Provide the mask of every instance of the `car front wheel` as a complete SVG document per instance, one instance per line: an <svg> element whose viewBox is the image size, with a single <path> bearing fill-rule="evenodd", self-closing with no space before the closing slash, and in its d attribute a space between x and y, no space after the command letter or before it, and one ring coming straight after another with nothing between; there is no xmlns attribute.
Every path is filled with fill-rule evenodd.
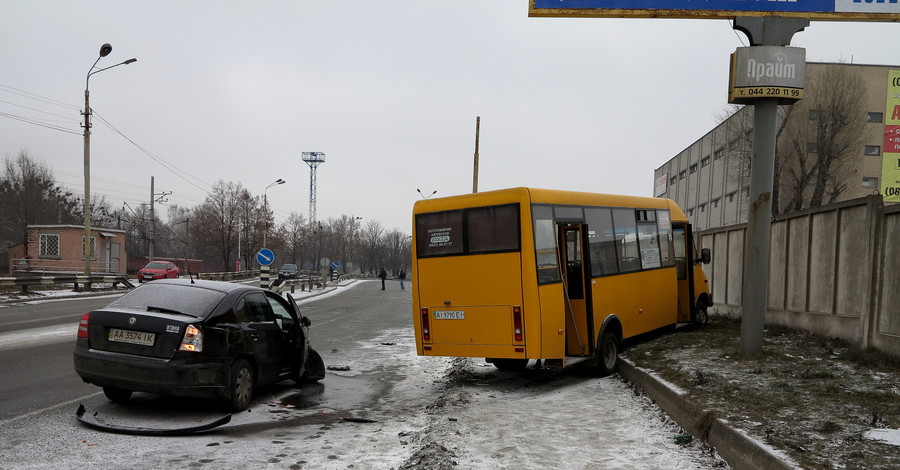
<svg viewBox="0 0 900 470"><path fill-rule="evenodd" d="M230 389L229 404L233 411L242 411L248 408L252 397L254 381L252 368L249 362L243 359L237 359L234 363L231 369L230 378Z"/></svg>

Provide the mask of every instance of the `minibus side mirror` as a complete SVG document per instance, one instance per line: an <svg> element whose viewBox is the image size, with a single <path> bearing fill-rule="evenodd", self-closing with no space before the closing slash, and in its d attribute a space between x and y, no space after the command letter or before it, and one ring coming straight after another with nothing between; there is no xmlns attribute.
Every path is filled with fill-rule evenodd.
<svg viewBox="0 0 900 470"><path fill-rule="evenodd" d="M704 264L709 264L711 261L711 252L709 248L702 248L701 251L701 256L699 261L703 263Z"/></svg>

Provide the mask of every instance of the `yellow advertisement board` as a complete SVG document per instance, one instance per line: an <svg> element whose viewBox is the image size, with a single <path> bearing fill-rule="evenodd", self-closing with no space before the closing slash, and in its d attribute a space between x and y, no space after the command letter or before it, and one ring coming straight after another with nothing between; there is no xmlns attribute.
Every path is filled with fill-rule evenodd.
<svg viewBox="0 0 900 470"><path fill-rule="evenodd" d="M885 118L885 132L883 149L882 192L885 201L894 202L900 202L900 70L889 70L888 77Z"/></svg>

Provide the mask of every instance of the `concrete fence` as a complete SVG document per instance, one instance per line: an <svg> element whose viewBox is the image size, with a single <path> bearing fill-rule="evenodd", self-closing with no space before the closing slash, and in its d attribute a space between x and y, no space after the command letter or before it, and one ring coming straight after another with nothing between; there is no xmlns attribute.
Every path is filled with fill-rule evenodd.
<svg viewBox="0 0 900 470"><path fill-rule="evenodd" d="M771 230L771 244L766 323L782 325L805 330L824 336L842 338L862 348L872 347L900 356L900 205L885 206L879 194L777 217L773 222ZM739 316L741 305L745 224L698 232L702 247L711 249L713 262L704 266L711 285L716 311Z"/></svg>

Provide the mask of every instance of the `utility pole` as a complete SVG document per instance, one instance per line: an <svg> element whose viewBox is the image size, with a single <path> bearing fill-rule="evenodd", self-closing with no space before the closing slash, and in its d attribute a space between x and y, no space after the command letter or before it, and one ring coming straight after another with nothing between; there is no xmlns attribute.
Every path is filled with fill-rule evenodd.
<svg viewBox="0 0 900 470"><path fill-rule="evenodd" d="M476 116L476 132L475 143L474 162L473 185L473 193L478 193L478 184L479 162L479 145L480 123L480 116Z"/></svg>
<svg viewBox="0 0 900 470"><path fill-rule="evenodd" d="M153 261L154 257L155 237L156 239L155 230L155 225L154 204L157 200L157 196L159 196L158 202L166 202L165 196L172 194L172 192L170 191L157 194L155 192L154 184L155 184L153 175L151 177L151 189L150 212L150 225L149 248L149 252L148 261Z"/></svg>

